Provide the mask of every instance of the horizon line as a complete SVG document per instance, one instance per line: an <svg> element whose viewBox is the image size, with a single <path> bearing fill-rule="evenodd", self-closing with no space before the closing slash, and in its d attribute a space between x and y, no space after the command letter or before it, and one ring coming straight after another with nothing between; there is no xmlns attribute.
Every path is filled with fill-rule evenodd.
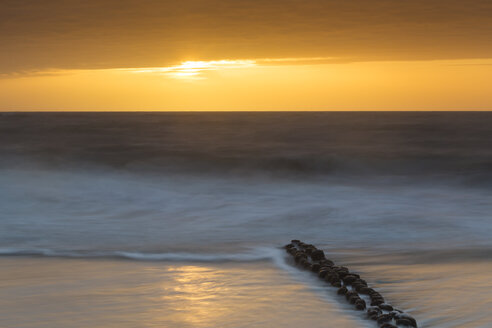
<svg viewBox="0 0 492 328"><path fill-rule="evenodd" d="M319 113L324 112L492 112L492 109L472 109L468 110L462 109L415 109L405 110L383 109L379 110L375 109L370 109L366 110L362 109L355 109L353 110L0 110L0 114L7 113L167 113L165 112L174 113L198 113L202 112L207 113L216 113L220 112L229 113L238 113L253 112L257 113L262 112L284 112L288 113L294 112L298 113L317 112Z"/></svg>

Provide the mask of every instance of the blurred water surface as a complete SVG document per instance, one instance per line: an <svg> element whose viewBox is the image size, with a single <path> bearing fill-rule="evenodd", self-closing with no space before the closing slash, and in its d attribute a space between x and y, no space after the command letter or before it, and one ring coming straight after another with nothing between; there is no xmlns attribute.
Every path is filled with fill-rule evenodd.
<svg viewBox="0 0 492 328"><path fill-rule="evenodd" d="M196 277L211 275L208 294L237 303L233 313L251 326L285 326L305 320L315 327L328 318L308 319L311 314L288 320L300 309L290 298L311 302L310 311L325 311L322 302L329 304L328 320L344 320L339 326L350 327L358 318L332 298L306 273L291 271L278 247L295 237L322 247L338 262L358 269L395 304L414 314L424 327L491 327L492 321L485 316L492 301L490 286L492 250L492 114L486 113L91 113L0 114L0 250L3 275L8 277L0 293L2 303L14 296L17 312L6 306L4 312L7 324L43 298L58 297L46 302L32 318L44 318L23 324L27 327L65 325L68 319L92 320L90 326L132 322L127 307L109 311L115 316L103 318L101 310L119 301L111 293L121 293L122 284L137 284L125 291L128 303L132 294L145 298L147 293L159 295L150 304L140 298L139 313L160 303L166 310L167 326L241 327L228 309L211 310L201 317L202 323L186 322L189 307L172 298L174 288L203 288L192 278L187 284L185 270L196 270ZM270 312L285 311L285 320L263 314L264 323L248 316L251 298L259 300ZM279 275L278 288L289 295L255 292L234 300L234 291L263 285L268 289ZM70 281L78 279L71 268L78 267L89 274L80 290L74 292ZM109 295L93 293L85 300L77 293L105 287ZM23 277L23 273L36 268L35 273L57 269L49 275ZM139 315L143 327L165 323L159 319L146 320ZM56 305L67 302L66 314L55 317ZM138 280L152 279L151 285L139 288ZM196 307L210 301L197 295ZM83 318L76 313L94 313L93 317ZM80 312L81 301L91 303ZM223 311L222 318L209 314ZM68 293L59 290L65 283Z"/></svg>

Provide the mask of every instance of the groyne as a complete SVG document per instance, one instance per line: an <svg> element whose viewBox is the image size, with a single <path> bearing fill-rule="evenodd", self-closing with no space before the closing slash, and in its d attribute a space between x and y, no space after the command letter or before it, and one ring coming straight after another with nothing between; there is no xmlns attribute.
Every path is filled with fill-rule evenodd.
<svg viewBox="0 0 492 328"><path fill-rule="evenodd" d="M359 274L352 272L346 267L337 265L331 260L326 258L324 251L311 244L307 244L299 240L292 240L289 244L285 246L286 251L292 256L297 266L305 270L311 271L321 279L337 289L336 293L341 296L345 297L346 301L354 306L354 310L367 312L367 319L375 321L382 328L410 327L417 328L417 322L412 316L386 302L385 298L377 291L368 284Z"/></svg>

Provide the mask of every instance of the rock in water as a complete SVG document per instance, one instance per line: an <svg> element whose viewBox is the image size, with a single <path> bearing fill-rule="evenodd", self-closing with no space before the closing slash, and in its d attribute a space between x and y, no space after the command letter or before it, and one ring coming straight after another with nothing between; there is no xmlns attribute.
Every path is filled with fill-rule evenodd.
<svg viewBox="0 0 492 328"><path fill-rule="evenodd" d="M319 264L313 264L311 268L312 271L316 273L318 273L320 271L320 267L321 268Z"/></svg>
<svg viewBox="0 0 492 328"><path fill-rule="evenodd" d="M325 259L325 255L323 251L321 250L316 250L311 253L311 257L313 261L320 261Z"/></svg>
<svg viewBox="0 0 492 328"><path fill-rule="evenodd" d="M343 278L343 282L346 284L350 284L356 280L358 278L352 275L348 275Z"/></svg>
<svg viewBox="0 0 492 328"><path fill-rule="evenodd" d="M387 314L383 314L379 315L377 320L378 324L382 324L388 322L389 322L393 319L391 315Z"/></svg>
<svg viewBox="0 0 492 328"><path fill-rule="evenodd" d="M417 323L415 319L411 316L405 313L401 313L396 316L395 315L395 319L400 320L405 320L411 323L409 324L414 327L417 327Z"/></svg>
<svg viewBox="0 0 492 328"><path fill-rule="evenodd" d="M396 324L398 325L409 326L413 326L413 325L410 320L404 319L396 319Z"/></svg>
<svg viewBox="0 0 492 328"><path fill-rule="evenodd" d="M313 245L302 242L298 240L292 240L290 244L284 246L286 250L294 259L299 266L315 273L322 279L329 283L333 286L338 288L337 294L345 296L348 302L354 305L355 309L362 311L367 307L366 301L370 301L371 307L367 309L367 318L376 321L380 328L395 328L402 327L417 328L417 321L411 316L385 302L383 296L375 290L369 286L367 282L354 272L350 272L348 268L334 264L334 262L326 258L324 252L318 249ZM368 295L362 299L358 293Z"/></svg>
<svg viewBox="0 0 492 328"><path fill-rule="evenodd" d="M380 304L379 303L379 308L383 310L389 311L393 311L393 307L389 304L384 303Z"/></svg>
<svg viewBox="0 0 492 328"><path fill-rule="evenodd" d="M364 300L360 299L355 302L356 308L358 310L365 310L366 306L366 304Z"/></svg>
<svg viewBox="0 0 492 328"><path fill-rule="evenodd" d="M397 327L389 323L386 323L382 325L381 328L397 328Z"/></svg>

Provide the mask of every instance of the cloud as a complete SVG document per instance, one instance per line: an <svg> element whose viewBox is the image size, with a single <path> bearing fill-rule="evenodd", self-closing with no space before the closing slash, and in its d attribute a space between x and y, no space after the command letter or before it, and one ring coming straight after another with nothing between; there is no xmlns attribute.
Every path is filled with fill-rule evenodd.
<svg viewBox="0 0 492 328"><path fill-rule="evenodd" d="M163 74L175 78L199 78L204 72L215 71L223 69L235 69L256 66L256 60L215 60L213 61L186 61L178 65L163 67L151 67L133 68L123 69L123 70L138 73Z"/></svg>
<svg viewBox="0 0 492 328"><path fill-rule="evenodd" d="M249 59L227 59L207 61L185 61L178 65L159 67L124 68L119 70L136 73L159 74L165 75L173 78L186 79L202 79L204 73L221 70L240 69L254 67L260 65L283 65L287 64L304 65L325 63L330 62L334 62L335 58L323 57L313 57L311 58L271 58Z"/></svg>
<svg viewBox="0 0 492 328"><path fill-rule="evenodd" d="M94 69L175 66L184 61L211 61L223 58L238 60L242 58L269 58L273 60L284 58L335 58L339 61L368 60L409 60L432 59L492 58L492 3L488 0L420 0L406 1L384 0L354 0L350 1L320 0L303 1L299 0L244 0L240 1L220 0L182 0L178 1L146 0L52 0L48 1L28 0L3 0L0 4L0 74L36 70L59 69ZM303 64L294 59L292 63Z"/></svg>

